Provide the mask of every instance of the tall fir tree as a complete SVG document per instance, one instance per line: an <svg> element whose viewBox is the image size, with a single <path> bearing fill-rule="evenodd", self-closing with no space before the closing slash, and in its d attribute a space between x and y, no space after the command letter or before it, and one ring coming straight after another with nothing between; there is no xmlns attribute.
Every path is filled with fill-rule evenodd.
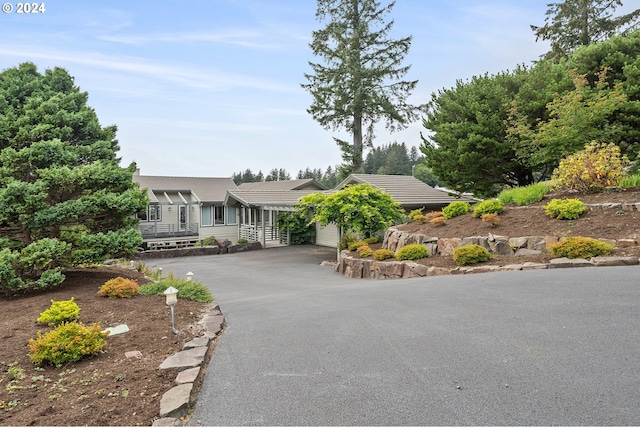
<svg viewBox="0 0 640 427"><path fill-rule="evenodd" d="M615 35L622 34L628 34L638 28L640 24L640 8L629 13L616 17L612 16L616 8L623 5L622 0L566 0L559 3L552 3L548 4L544 26L530 25L538 40L549 40L551 44L551 51L544 56L549 59L559 59L568 57L575 49L581 46L586 46L592 43L606 40Z"/></svg>
<svg viewBox="0 0 640 427"><path fill-rule="evenodd" d="M394 39L389 36L394 21L385 21L385 16L391 12L395 2L382 6L378 0L317 0L316 19L327 22L325 27L312 33L311 47L313 54L321 59L323 63L310 62L312 73L304 75L309 82L301 85L313 95L312 105L307 110L320 125L331 130L344 129L353 136L351 142L334 138L342 151L342 156L345 163L341 169L341 175L363 171L363 147L372 145L375 124L383 120L389 132L402 129L415 120L423 107L409 104L407 99L417 84L417 80L402 80L411 66L401 65L410 48L412 37Z"/></svg>

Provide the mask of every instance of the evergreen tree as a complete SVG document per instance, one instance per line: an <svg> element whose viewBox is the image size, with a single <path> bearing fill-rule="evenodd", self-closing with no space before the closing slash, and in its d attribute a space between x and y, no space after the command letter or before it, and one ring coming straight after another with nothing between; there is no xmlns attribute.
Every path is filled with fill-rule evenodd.
<svg viewBox="0 0 640 427"><path fill-rule="evenodd" d="M270 171L270 173L265 177L264 181L280 181L289 180L292 178L291 177L285 169L281 168L279 169L275 168Z"/></svg>
<svg viewBox="0 0 640 427"><path fill-rule="evenodd" d="M378 0L317 0L316 19L329 21L324 28L313 32L310 46L314 54L323 60L323 64L310 62L313 73L304 75L309 83L301 85L314 96L308 111L318 123L328 129L344 128L352 135L352 142L334 138L342 151L345 164L341 167L340 174L345 176L353 172L362 172L363 148L372 144L374 124L384 121L388 130L393 131L400 129L417 119L421 106L413 106L406 101L418 82L403 80L410 67L401 65L410 47L411 37L393 39L388 37L394 21L385 22L384 16L392 11L395 1L382 8Z"/></svg>
<svg viewBox="0 0 640 427"><path fill-rule="evenodd" d="M64 279L62 268L84 263L102 262L109 257L131 256L142 242L137 226L136 214L145 210L148 202L146 195L132 180L135 164L122 168L116 155L118 148L115 126L101 127L94 110L87 105L88 94L74 85L74 79L61 67L40 74L31 62L0 72L0 244L0 292L9 293L59 285Z"/></svg>
<svg viewBox="0 0 640 427"><path fill-rule="evenodd" d="M546 54L547 58L559 59L568 57L577 47L586 46L592 43L603 41L617 34L627 34L636 29L640 23L640 9L618 17L613 17L613 11L624 3L620 0L566 0L562 2L549 4L546 14L545 23L542 27L530 25L536 36L536 41L540 39L550 41L552 50Z"/></svg>

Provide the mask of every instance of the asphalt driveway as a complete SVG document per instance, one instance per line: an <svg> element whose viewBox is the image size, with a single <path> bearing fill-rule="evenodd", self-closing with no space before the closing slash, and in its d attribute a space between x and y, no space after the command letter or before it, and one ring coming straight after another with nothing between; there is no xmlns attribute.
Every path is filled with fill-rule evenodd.
<svg viewBox="0 0 640 427"><path fill-rule="evenodd" d="M310 246L270 249L240 254L147 261L150 266L159 266L180 276L191 270L199 281L209 285L229 324L213 355L190 424L219 425L632 425L640 425L640 267L579 268L378 281L346 279L318 262L335 257L335 250Z"/></svg>

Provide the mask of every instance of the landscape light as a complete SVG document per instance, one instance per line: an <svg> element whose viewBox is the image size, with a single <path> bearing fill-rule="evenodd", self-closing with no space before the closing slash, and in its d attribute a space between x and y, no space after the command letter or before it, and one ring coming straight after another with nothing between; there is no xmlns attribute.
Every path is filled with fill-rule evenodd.
<svg viewBox="0 0 640 427"><path fill-rule="evenodd" d="M170 307L171 313L172 323L172 327L174 334L178 334L175 324L175 320L174 307L177 302L177 298L178 290L170 285L164 292L166 299L166 304Z"/></svg>
<svg viewBox="0 0 640 427"><path fill-rule="evenodd" d="M194 275L194 273L192 272L188 272L187 274L186 272L187 279L185 280L190 281L191 281Z"/></svg>

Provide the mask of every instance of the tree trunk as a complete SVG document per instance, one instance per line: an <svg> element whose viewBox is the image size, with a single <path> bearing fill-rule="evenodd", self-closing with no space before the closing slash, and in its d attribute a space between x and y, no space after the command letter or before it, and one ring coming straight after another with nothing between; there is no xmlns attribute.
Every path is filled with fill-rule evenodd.
<svg viewBox="0 0 640 427"><path fill-rule="evenodd" d="M352 161L353 165L354 173L358 173L362 172L363 154L363 146L362 123L362 116L357 112L354 116L353 143L353 157Z"/></svg>

